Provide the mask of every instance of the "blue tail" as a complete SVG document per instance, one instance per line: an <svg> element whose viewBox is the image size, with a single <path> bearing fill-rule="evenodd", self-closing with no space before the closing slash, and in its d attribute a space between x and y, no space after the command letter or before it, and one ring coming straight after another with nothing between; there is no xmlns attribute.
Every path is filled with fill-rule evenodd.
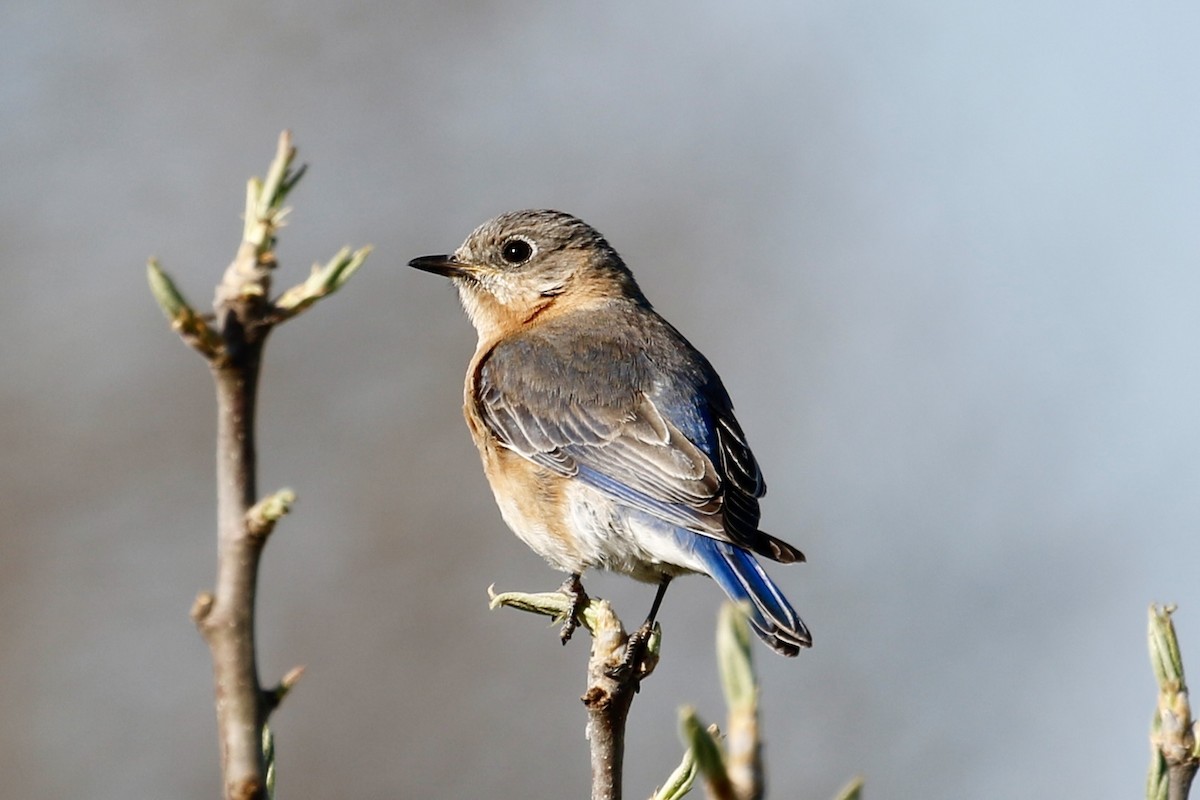
<svg viewBox="0 0 1200 800"><path fill-rule="evenodd" d="M811 647L811 634L777 587L751 554L733 545L715 540L697 538L694 552L701 557L711 576L734 602L740 603L748 612L750 624L761 639L779 654L796 657L801 647Z"/></svg>

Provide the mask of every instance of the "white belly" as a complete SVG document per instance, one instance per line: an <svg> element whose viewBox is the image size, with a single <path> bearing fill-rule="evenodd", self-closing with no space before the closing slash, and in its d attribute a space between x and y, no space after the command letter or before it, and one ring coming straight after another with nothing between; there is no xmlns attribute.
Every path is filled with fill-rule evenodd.
<svg viewBox="0 0 1200 800"><path fill-rule="evenodd" d="M625 574L641 581L657 583L665 573L674 576L691 572L703 572L703 567L691 552L677 544L675 532L671 528L623 506L617 501L579 481L574 481L568 486L567 497L569 507L568 524L572 530L580 553L586 566Z"/></svg>

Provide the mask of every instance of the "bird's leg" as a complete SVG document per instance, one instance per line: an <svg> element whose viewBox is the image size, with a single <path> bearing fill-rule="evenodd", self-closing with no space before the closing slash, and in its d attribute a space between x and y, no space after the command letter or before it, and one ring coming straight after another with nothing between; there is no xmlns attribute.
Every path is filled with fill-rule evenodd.
<svg viewBox="0 0 1200 800"><path fill-rule="evenodd" d="M616 679L626 679L635 673L637 668L644 659L649 640L654 628L655 619L672 576L665 574L661 576L657 591L649 613L643 624L629 636L626 645L626 651L621 663L611 671L610 676Z"/></svg>
<svg viewBox="0 0 1200 800"><path fill-rule="evenodd" d="M569 641L578 626L578 617L590 600L582 584L580 573L572 573L563 583L558 590L572 600L572 606L560 631L560 636L563 646Z"/></svg>

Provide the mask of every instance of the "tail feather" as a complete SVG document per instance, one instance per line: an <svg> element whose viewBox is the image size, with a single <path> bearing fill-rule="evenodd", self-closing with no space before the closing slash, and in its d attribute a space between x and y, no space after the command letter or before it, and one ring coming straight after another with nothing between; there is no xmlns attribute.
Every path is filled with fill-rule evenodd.
<svg viewBox="0 0 1200 800"><path fill-rule="evenodd" d="M775 584L750 553L731 545L713 540L702 540L705 546L695 548L711 575L731 599L747 609L751 625L760 638L777 652L787 656L796 656L801 648L811 646L811 636L807 628Z"/></svg>

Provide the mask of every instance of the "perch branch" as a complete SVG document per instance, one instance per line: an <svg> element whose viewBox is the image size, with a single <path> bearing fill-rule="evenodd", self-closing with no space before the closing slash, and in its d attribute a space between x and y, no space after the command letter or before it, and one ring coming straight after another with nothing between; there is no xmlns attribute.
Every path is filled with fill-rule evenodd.
<svg viewBox="0 0 1200 800"><path fill-rule="evenodd" d="M592 643L587 672L587 687L582 699L588 713L586 733L590 746L592 781L591 800L621 800L623 760L626 723L633 698L640 686L640 682L651 673L657 664L662 630L657 624L646 645L646 654L636 669L625 669L625 652L630 638L607 601L591 597L579 613L577 621L592 634ZM492 608L507 606L549 616L561 623L573 610L573 599L559 592L536 594L512 593L493 594L489 588Z"/></svg>

